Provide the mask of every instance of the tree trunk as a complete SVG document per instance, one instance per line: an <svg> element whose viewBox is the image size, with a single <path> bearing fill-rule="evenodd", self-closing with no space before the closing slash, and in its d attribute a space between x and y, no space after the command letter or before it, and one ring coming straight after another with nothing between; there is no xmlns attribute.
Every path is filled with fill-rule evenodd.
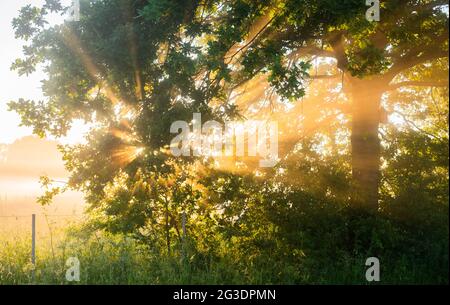
<svg viewBox="0 0 450 305"><path fill-rule="evenodd" d="M380 102L383 91L381 86L376 80L369 80L351 79L349 91L352 102L352 131L351 140L353 188L352 201L355 207L364 209L370 211L376 211L378 208L378 192L380 181L380 153L381 149L378 134L378 130L380 122Z"/></svg>

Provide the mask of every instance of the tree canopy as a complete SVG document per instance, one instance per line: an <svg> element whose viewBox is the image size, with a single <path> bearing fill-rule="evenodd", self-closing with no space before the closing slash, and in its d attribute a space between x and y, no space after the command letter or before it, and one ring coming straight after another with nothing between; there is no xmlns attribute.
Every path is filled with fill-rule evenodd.
<svg viewBox="0 0 450 305"><path fill-rule="evenodd" d="M199 249L228 240L251 249L277 248L280 254L292 251L294 260L302 256L299 249L315 251L326 241L333 245L339 242L378 250L376 241L383 238L381 230L359 244L354 215L359 210L422 223L447 222L448 198L448 2L439 0L382 0L380 23L366 20L365 13L368 8L363 0L280 0L258 1L236 0L225 1L163 0L81 0L81 19L51 26L45 21L49 14L68 11L55 0L47 0L43 7L25 6L13 23L17 38L25 39L24 57L16 60L12 67L20 74L31 74L39 65L44 68L48 78L42 81L43 101L20 100L10 102L9 107L21 114L23 125L32 126L36 135L61 137L66 134L74 121L81 119L94 125L84 144L61 147L70 178L66 188L83 190L95 225L114 232L132 232L144 240L163 243L169 253L182 241L181 215L187 215L188 235ZM204 120L213 119L218 121L255 119L276 120L279 125L279 163L273 168L259 169L252 158L175 158L169 153L171 123L178 120L191 122L193 113L201 113ZM40 200L45 204L62 189L51 188L50 180L43 179L48 191ZM365 226L377 229L377 225L367 216ZM328 230L333 226L343 228L331 234ZM321 242L307 237L315 235L322 237ZM388 117L402 124L388 123Z"/></svg>

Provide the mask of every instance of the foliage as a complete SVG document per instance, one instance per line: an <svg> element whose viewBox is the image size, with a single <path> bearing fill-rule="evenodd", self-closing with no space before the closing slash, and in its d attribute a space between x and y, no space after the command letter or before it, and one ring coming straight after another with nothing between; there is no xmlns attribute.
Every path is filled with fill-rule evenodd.
<svg viewBox="0 0 450 305"><path fill-rule="evenodd" d="M49 78L42 83L46 101L11 101L9 107L21 114L23 125L32 126L37 135L64 136L76 118L95 123L84 144L61 147L66 167L72 173L67 188L84 191L90 219L83 231L89 233L85 248L76 248L90 269L87 283L152 283L297 283L362 282L365 257L376 256L386 263L385 282L448 282L448 77L448 17L442 9L440 1L383 1L385 21L376 26L364 19L365 3L358 0L324 1L187 1L173 0L155 1L83 0L81 21L48 27L44 21L50 11L61 13L65 10L54 1L47 1L43 8L25 7L13 23L17 37L27 41L23 58L12 65L21 74L28 74L42 64ZM177 120L191 121L193 112L202 112L202 119L269 118L278 117L284 133L281 161L274 169L257 170L249 159L238 160L231 167L219 167L213 158L174 159L168 151L171 123ZM346 74L351 84L361 82L386 94L382 100L388 110L404 116L400 129L390 125L382 127L383 141L379 212L372 214L352 207L352 156L350 152L350 112L352 95L362 87L348 88L335 80L314 87L312 80L322 69L326 80L333 72ZM119 247L103 246L103 241L94 242L91 235L98 231L113 233L104 243L118 241ZM62 188L46 191L40 202L46 205ZM392 81L414 83L417 87L397 90ZM326 61L315 65L316 73L312 71L314 61L320 56L334 58L336 62ZM103 277L107 263L113 266L109 277ZM422 88L423 82L432 84L431 93ZM186 237L183 233L183 214L186 218Z"/></svg>

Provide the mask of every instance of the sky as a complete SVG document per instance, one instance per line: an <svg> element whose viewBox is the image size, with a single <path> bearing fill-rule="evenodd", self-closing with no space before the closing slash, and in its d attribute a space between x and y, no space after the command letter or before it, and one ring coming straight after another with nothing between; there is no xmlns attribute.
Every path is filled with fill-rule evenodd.
<svg viewBox="0 0 450 305"><path fill-rule="evenodd" d="M19 127L20 119L16 113L7 111L7 103L12 100L17 100L18 98L37 99L42 99L42 94L40 90L40 80L44 78L43 73L39 71L28 77L19 77L17 73L10 70L11 65L14 60L22 55L21 41L15 39L11 23L13 18L17 15L18 10L23 6L27 4L34 3L38 4L42 1L36 0L4 0L0 2L0 39L1 43L0 50L0 136L0 143L10 143L19 138L31 134L31 128Z"/></svg>
<svg viewBox="0 0 450 305"><path fill-rule="evenodd" d="M66 178L68 174L63 167L62 157L56 147L57 143L51 139L38 139L32 136L32 128L20 127L20 117L14 112L7 111L7 103L12 100L17 100L21 98L35 100L40 100L44 99L41 89L41 80L46 78L44 73L40 70L28 76L19 76L16 72L10 70L11 65L17 58L22 57L22 46L25 41L15 40L14 31L11 25L13 18L17 17L21 7L30 4L40 7L46 1L42 0L0 0L0 214L15 214L19 205L22 213L26 213L37 210L37 206L34 201L34 196L42 195L39 182L40 175L48 175L53 178ZM71 144L81 142L83 131L88 131L83 124L77 123L68 137L59 140L57 142ZM82 197L79 193L68 192L67 196L62 198L65 204L78 205L83 202ZM32 199L23 200L15 207L16 199L21 196L32 196ZM63 22L64 17L52 17L51 23ZM7 202L5 198L14 199Z"/></svg>
<svg viewBox="0 0 450 305"><path fill-rule="evenodd" d="M13 18L17 17L19 9L27 4L31 4L39 7L46 1L42 0L1 0L0 3L0 99L0 143L9 144L25 136L32 134L32 128L20 127L20 117L14 112L7 112L7 103L12 100L17 100L21 98L35 100L42 100L43 96L41 90L41 80L45 78L45 74L40 70L28 76L18 76L17 72L10 70L11 65L17 58L22 57L22 46L25 42L14 38L14 31L11 24ZM77 122L74 126L73 130L78 130L78 132L73 131L65 138L59 141L63 143L76 143L82 141L82 134L80 130L87 131L87 126L84 126L81 122ZM58 16L52 18L51 22L61 22L63 18Z"/></svg>

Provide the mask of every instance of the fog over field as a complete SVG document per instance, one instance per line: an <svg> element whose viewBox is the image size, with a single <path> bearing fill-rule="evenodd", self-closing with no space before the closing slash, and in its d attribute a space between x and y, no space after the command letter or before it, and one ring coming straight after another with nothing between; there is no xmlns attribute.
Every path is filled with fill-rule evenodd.
<svg viewBox="0 0 450 305"><path fill-rule="evenodd" d="M52 180L65 181L68 175L64 168L61 156L57 148L57 142L40 139L36 137L29 136L20 139L9 145L2 144L0 147L0 216L13 215L31 215L33 212L39 214L43 212L43 208L36 203L36 197L40 196L43 192L39 183L39 177L45 175L49 176ZM83 203L82 194L75 192L68 192L56 198L53 204L45 209L48 213L55 214L82 214Z"/></svg>

